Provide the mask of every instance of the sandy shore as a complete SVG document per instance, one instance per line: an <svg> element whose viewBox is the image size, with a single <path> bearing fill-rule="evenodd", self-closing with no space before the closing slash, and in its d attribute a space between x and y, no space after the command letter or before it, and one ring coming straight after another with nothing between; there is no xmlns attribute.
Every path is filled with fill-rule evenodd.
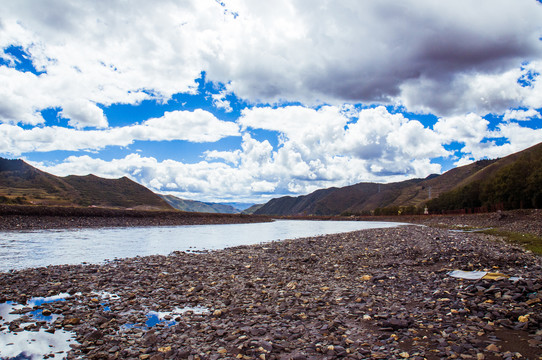
<svg viewBox="0 0 542 360"><path fill-rule="evenodd" d="M0 301L12 300L24 304L29 297L53 295L64 292L72 294L66 301L43 304L36 308L62 315L51 323L35 321L29 330L45 329L50 332L63 329L75 332L79 343L67 354L67 358L112 359L327 359L345 358L360 359L436 359L451 358L474 359L539 359L542 353L542 262L540 258L488 235L456 232L428 227L406 226L398 228L367 230L350 233L283 241L198 254L177 252L167 256L154 256L120 260L104 265L55 266L0 274ZM465 280L452 277L447 273L455 269L499 272L521 279ZM150 311L175 313L166 316L164 321L153 327L145 325ZM15 333L25 324L21 319L4 325ZM118 298L102 299L100 294L117 294ZM196 311L184 312L188 306Z"/></svg>

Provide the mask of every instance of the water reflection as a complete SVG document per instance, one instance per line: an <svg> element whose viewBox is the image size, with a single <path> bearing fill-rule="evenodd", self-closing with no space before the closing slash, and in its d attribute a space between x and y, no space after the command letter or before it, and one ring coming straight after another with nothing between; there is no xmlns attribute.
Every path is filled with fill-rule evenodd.
<svg viewBox="0 0 542 360"><path fill-rule="evenodd" d="M194 307L175 308L173 311L167 312L163 312L151 311L146 314L147 319L143 325L139 325L131 323L125 324L121 327L124 329L139 328L144 329L153 327L159 324L162 324L169 327L174 325L178 322L174 318L183 314L188 313L199 315L207 315L211 313L207 308L199 306Z"/></svg>
<svg viewBox="0 0 542 360"><path fill-rule="evenodd" d="M12 359L10 358L36 360L41 359L52 354L64 354L70 350L69 343L76 343L73 339L73 333L67 332L63 330L58 330L53 334L46 332L42 329L36 332L26 331L15 333L6 333L0 332L0 359Z"/></svg>
<svg viewBox="0 0 542 360"><path fill-rule="evenodd" d="M50 297L38 297L30 299L26 305L17 304L11 301L0 304L0 360L9 359L28 359L35 360L53 356L65 353L70 350L70 344L75 344L74 333L61 330L57 330L53 333L49 332L42 328L38 330L21 330L28 326L32 327L39 322L45 322L50 323L55 321L60 315L52 314L45 316L42 309L28 311L32 307L52 302L63 301L71 295L63 293L58 295ZM20 322L18 326L20 330L14 331L10 331L8 327L11 322Z"/></svg>
<svg viewBox="0 0 542 360"><path fill-rule="evenodd" d="M56 230L17 232L0 232L0 271L60 264L100 263L107 259L121 258L159 254L166 255L174 251L195 251L219 249L233 246L253 244L278 240L352 231L371 228L394 227L399 223L349 221L302 221L282 220L269 223L156 227Z"/></svg>

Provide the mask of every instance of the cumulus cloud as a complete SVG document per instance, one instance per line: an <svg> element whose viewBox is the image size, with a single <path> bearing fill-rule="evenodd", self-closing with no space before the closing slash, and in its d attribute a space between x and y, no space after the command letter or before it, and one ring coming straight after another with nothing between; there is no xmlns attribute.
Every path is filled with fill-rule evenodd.
<svg viewBox="0 0 542 360"><path fill-rule="evenodd" d="M106 128L108 124L107 120L101 108L90 102L82 101L77 101L77 100L64 105L62 110L59 114L61 117L69 119L68 124L76 128L92 127L101 128Z"/></svg>
<svg viewBox="0 0 542 360"><path fill-rule="evenodd" d="M471 112L481 115L485 115L489 113L502 114L511 107L521 107L538 108L542 107L542 84L538 75L534 77L529 86L524 86L518 81L529 69L519 67L496 73L471 73L457 74L445 84L434 79L424 77L407 81L401 85L401 91L400 100L406 107L413 111L432 113L445 116L459 116ZM534 63L529 67L542 71L540 63Z"/></svg>
<svg viewBox="0 0 542 360"><path fill-rule="evenodd" d="M28 54L35 68L45 73L36 76L12 70L6 82L15 92L25 106L25 112L33 114L30 110L68 106L72 98L108 106L114 103L125 103L134 104L146 99L168 100L174 93L194 91L195 81L204 69L202 54L208 51L214 41L217 29L216 20L222 17L220 6L211 2L192 1L188 2L163 1L159 6L141 0L128 4L120 2L76 4L66 1L45 4L38 1L22 1L8 3L3 9L2 18L3 26L0 30L0 47L19 46ZM27 117L17 114L17 118L9 120L30 123ZM0 109L11 100L1 96ZM20 85L20 81L33 82L29 84ZM73 113L66 110L66 115Z"/></svg>
<svg viewBox="0 0 542 360"><path fill-rule="evenodd" d="M443 4L425 0L362 2L350 0L319 3L281 0L268 4L239 0L228 2L226 14L221 4L211 1L184 1L162 0L158 6L144 1L75 4L69 1L57 1L52 4L27 0L8 2L3 8L0 47L19 46L27 53L35 68L45 73L35 77L15 70L4 83L9 88L0 95L0 120L34 124L39 120L35 112L48 107L67 107L73 98L105 106L115 103L135 104L145 99L167 100L175 93L194 92L196 80L204 70L209 80L228 84L228 90L243 99L254 102L300 101L306 104L354 102L376 103L399 102L413 109L428 109L440 115L453 115L459 112L498 111L521 102L533 108L541 107L539 85L520 89L510 85L520 77L521 64L527 62L522 71L538 66L542 50L541 42L542 4L533 0L462 0ZM230 111L228 101L218 96L215 105ZM104 123L94 115L89 118L91 126ZM15 100L20 104L18 113L7 107ZM82 126L87 122L75 119L73 123ZM464 93L474 95L466 103Z"/></svg>
<svg viewBox="0 0 542 360"><path fill-rule="evenodd" d="M224 109L224 111L229 113L233 111L230 101L226 100L225 98L227 94L225 93L227 92L219 92L221 93L211 95L213 100L213 104L216 108L223 109Z"/></svg>
<svg viewBox="0 0 542 360"><path fill-rule="evenodd" d="M129 155L124 158L106 161L88 156L73 156L55 165L37 164L43 169L59 175L94 173L101 176L113 177L128 176L157 192L170 193L183 197L211 201L239 200L260 202L271 197L305 194L320 188L343 186L363 181L384 182L399 181L441 172L441 165L433 161L435 157L449 157L453 153L445 149L445 144L460 143L462 155L457 161L458 165L487 157L492 158L504 156L535 144L542 136L542 130L526 128L517 123L504 123L490 131L487 120L475 114L458 117L441 118L432 128L424 127L419 121L410 119L401 114L390 113L385 107L360 109L329 106L314 109L291 106L281 108L263 107L246 110L238 121L242 136L241 148L229 151L208 150L202 153L204 160L194 163L167 160L159 161L154 158L136 154ZM250 134L262 129L273 131L283 140L276 148L267 140L258 140ZM164 116L158 120L164 121L171 116ZM294 121L293 129L287 125ZM504 143L495 140L506 138Z"/></svg>
<svg viewBox="0 0 542 360"><path fill-rule="evenodd" d="M206 160L217 160L217 159L226 161L227 162L234 164L238 163L240 159L241 152L240 150L230 151L220 151L214 150L210 151L208 150L204 152L204 156Z"/></svg>
<svg viewBox="0 0 542 360"><path fill-rule="evenodd" d="M185 197L212 200L223 200L237 196L246 200L251 200L265 196L276 196L282 194L303 194L323 187L340 186L362 181L383 181L402 180L412 177L425 177L431 173L440 172L440 165L430 161L432 157L448 154L437 141L439 135L422 126L418 121L410 120L399 114L391 114L383 107L351 111L346 117L342 107L327 106L317 110L295 106L281 108L264 107L245 111L238 124L243 128L241 149L229 151L204 151L205 160L194 164L189 164L168 160L162 162L136 154L109 162L84 156L68 158L65 162L43 168L56 174L67 174L75 172L82 174L92 172L106 176L116 176L127 175L159 192L174 192ZM283 140L277 149L273 147L268 140L257 140L249 133L259 129L274 130ZM268 122L272 118L281 119L276 122ZM296 125L291 129L290 122Z"/></svg>
<svg viewBox="0 0 542 360"><path fill-rule="evenodd" d="M533 109L528 109L530 110L506 110L504 114L503 120L506 121L514 120L519 121L528 121L537 118L541 118L541 114L537 111Z"/></svg>
<svg viewBox="0 0 542 360"><path fill-rule="evenodd" d="M322 101L400 102L416 108L426 107L439 114L451 115L459 102L452 94L461 94L470 79L487 76L499 78L513 70L519 70L521 62L539 60L542 49L539 39L541 34L542 6L534 1L464 1L442 4L429 1L412 0L399 3L393 1L366 2L346 1L314 4L306 1L287 2L280 1L268 6L238 2L239 21L232 22L226 34L234 34L222 45L230 61L214 62L210 60L209 77L224 81L232 79L231 87L239 96L256 101L276 102L282 100L302 101L306 103ZM482 107L490 107L490 102L510 102L509 95L501 100L496 92L497 99L486 99ZM468 111L476 111L479 103L464 105ZM418 94L413 91L422 84L423 94ZM232 39L245 39L241 44Z"/></svg>
<svg viewBox="0 0 542 360"><path fill-rule="evenodd" d="M0 124L0 133L7 135L0 139L0 152L16 155L33 151L43 152L59 150L95 150L102 149L108 146L126 146L137 140L166 141L177 140L184 140L192 142L215 142L227 136L240 136L238 125L232 122L222 121L207 111L198 109L192 112L186 111L178 111L166 112L163 117L150 119L140 124L122 127L110 128L102 130L82 130L59 127L35 127L31 129L25 129L16 125Z"/></svg>
<svg viewBox="0 0 542 360"><path fill-rule="evenodd" d="M188 197L219 199L236 196L244 199L285 194L303 194L322 187L346 185L361 181L396 181L442 171L435 158L451 156L450 146L461 145L458 163L481 158L502 156L540 141L540 130L520 126L516 121L539 118L542 105L542 27L542 3L532 0L492 0L441 2L418 0L361 2L354 0L328 2L278 0L271 2L232 0L225 2L161 0L158 4L141 0L130 1L90 2L20 0L4 3L0 17L0 131L0 152L14 155L59 150L99 150L109 146L128 146L137 140L215 142L228 136L242 136L241 148L209 150L199 154L204 160L191 164L134 154L109 161L83 156L70 157L54 165L39 165L58 174L92 172L105 177L129 176L157 191L169 191ZM168 101L177 93L195 93L203 72L205 80L218 84L219 94L208 94L215 108L232 116L241 106L241 114L235 123L221 120L207 110L173 111L138 124L111 128L103 110L114 104L140 104L143 100ZM435 114L439 120L432 126L389 111L383 105L398 105L410 112ZM59 116L68 120L69 127L45 126L41 110L59 108ZM11 46L22 50L35 71L22 71L15 56L6 52ZM504 115L504 122L490 127L485 114ZM261 130L277 135L278 147L258 136Z"/></svg>
<svg viewBox="0 0 542 360"><path fill-rule="evenodd" d="M445 118L441 118L434 126L435 131L441 139L443 144L459 143L463 145L460 149L462 156L455 164L460 166L473 161L486 158L499 158L524 149L540 142L542 138L542 129L535 129L523 127L516 123L500 123L495 130L489 130L489 121L475 114L471 113L464 116L460 116ZM504 144L498 145L498 141L503 142L504 139Z"/></svg>

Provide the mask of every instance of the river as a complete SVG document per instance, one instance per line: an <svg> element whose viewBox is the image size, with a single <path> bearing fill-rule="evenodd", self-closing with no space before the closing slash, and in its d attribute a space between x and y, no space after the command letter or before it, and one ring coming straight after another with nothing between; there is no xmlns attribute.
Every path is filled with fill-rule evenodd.
<svg viewBox="0 0 542 360"><path fill-rule="evenodd" d="M278 220L273 222L244 224L204 225L154 227L68 229L64 230L10 231L0 232L0 272L26 268L65 264L98 263L119 258L153 255L167 255L174 251L192 251L213 250L242 245L247 245L274 241L376 228L394 227L402 224L387 222L340 221Z"/></svg>

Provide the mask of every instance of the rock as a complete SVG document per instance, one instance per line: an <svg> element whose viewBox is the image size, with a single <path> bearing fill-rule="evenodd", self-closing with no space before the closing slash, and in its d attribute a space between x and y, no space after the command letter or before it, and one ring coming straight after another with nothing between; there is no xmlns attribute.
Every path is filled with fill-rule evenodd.
<svg viewBox="0 0 542 360"><path fill-rule="evenodd" d="M513 347L506 356L500 350L500 333L505 330L510 344L521 344L523 358L529 358L528 351L535 354L541 342L542 304L538 299L542 286L542 260L476 233L454 233L439 229L406 226L399 228L380 229L239 247L212 252L194 253L175 252L166 257L161 255L117 260L101 265L65 265L0 274L0 298L8 300L54 295L65 288L77 293L61 304L44 305L52 312L64 315L51 323L35 321L26 310L17 315L28 317L0 324L5 330L24 331L72 329L80 344L72 346L67 359L105 355L109 358L144 359L210 359L233 358L246 359L401 358L405 359L458 358L482 360L488 357L517 357ZM496 265L501 273L517 275L524 280L472 281L452 278L446 274L452 269L493 270ZM149 311L168 312L177 308L193 308L164 316L170 321L148 328L145 324ZM103 300L91 291L110 293L119 296ZM105 311L102 301L107 302L110 311ZM52 289L48 284L60 283Z"/></svg>
<svg viewBox="0 0 542 360"><path fill-rule="evenodd" d="M409 321L404 319L393 318L382 322L382 326L388 328L395 330L407 328L411 325Z"/></svg>
<svg viewBox="0 0 542 360"><path fill-rule="evenodd" d="M80 323L80 319L78 318L68 318L63 321L63 325L76 325Z"/></svg>
<svg viewBox="0 0 542 360"><path fill-rule="evenodd" d="M98 330L94 330L85 336L84 339L88 341L95 341L100 339L104 336L103 335L102 331Z"/></svg>
<svg viewBox="0 0 542 360"><path fill-rule="evenodd" d="M500 350L500 348L494 344L491 344L486 347L486 350L494 352L499 352Z"/></svg>
<svg viewBox="0 0 542 360"><path fill-rule="evenodd" d="M144 337L142 342L144 346L150 347L154 346L157 342L157 336L153 333L151 332Z"/></svg>

